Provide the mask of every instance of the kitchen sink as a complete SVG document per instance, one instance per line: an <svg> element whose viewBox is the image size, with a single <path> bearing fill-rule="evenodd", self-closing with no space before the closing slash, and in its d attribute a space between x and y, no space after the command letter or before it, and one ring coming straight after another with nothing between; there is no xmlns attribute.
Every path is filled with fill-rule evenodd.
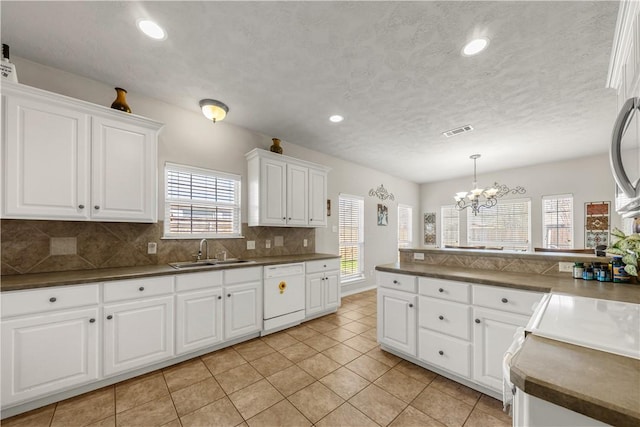
<svg viewBox="0 0 640 427"><path fill-rule="evenodd" d="M220 267L225 266L256 263L252 260L245 260L234 258L230 259L223 260L211 259L207 259L194 262L192 261L169 263L170 266L176 269L185 269L200 268L220 266Z"/></svg>

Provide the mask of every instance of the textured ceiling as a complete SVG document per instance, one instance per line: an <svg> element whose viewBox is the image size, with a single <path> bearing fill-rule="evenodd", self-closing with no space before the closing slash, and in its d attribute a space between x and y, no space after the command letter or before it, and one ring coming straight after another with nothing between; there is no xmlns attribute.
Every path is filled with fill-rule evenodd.
<svg viewBox="0 0 640 427"><path fill-rule="evenodd" d="M231 123L420 183L471 175L472 165L469 155L480 152L479 173L606 152L616 109L615 92L605 87L618 6L616 1L525 2L52 2L13 2L3 0L0 4L2 41L11 46L11 54L114 85L195 111L201 98L220 99L229 105ZM135 26L136 18L153 18L169 32L167 40L161 43L144 37ZM474 57L462 57L459 52L467 40L480 34L491 39L488 51ZM447 139L441 132L470 123L476 131ZM335 125L326 119L332 114L345 115L345 121Z"/></svg>

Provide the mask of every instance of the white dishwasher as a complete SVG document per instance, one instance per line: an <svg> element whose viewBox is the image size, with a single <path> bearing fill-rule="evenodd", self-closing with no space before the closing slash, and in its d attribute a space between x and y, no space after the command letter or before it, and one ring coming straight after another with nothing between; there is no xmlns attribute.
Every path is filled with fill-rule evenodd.
<svg viewBox="0 0 640 427"><path fill-rule="evenodd" d="M262 336L300 323L305 317L305 263L299 263L269 266L265 266L263 274L264 282L263 296L264 306L264 323Z"/></svg>

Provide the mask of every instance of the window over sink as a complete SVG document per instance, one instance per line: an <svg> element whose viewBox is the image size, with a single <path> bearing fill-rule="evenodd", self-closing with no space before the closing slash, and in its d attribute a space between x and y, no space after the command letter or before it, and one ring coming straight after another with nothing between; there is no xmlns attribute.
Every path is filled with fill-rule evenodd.
<svg viewBox="0 0 640 427"><path fill-rule="evenodd" d="M241 176L213 170L169 163L165 163L165 210L164 237L173 238L228 238L241 237Z"/></svg>

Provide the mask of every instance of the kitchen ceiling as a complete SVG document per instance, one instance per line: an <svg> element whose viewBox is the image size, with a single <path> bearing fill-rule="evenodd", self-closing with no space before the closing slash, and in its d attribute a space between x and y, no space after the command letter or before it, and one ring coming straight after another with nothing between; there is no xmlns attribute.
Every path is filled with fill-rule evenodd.
<svg viewBox="0 0 640 427"><path fill-rule="evenodd" d="M470 154L483 153L478 165L479 173L573 158L607 152L616 109L616 92L605 87L619 2L608 1L418 2L30 2L0 2L2 43L10 44L12 55L81 75L195 111L201 98L217 98L230 106L227 122L419 183L471 175ZM167 30L167 40L157 42L144 36L135 26L138 18L153 19ZM490 38L488 50L476 56L466 58L459 53L466 42L477 35ZM469 124L474 131L447 139L441 132ZM332 123L327 118L334 113L345 116L343 123Z"/></svg>

